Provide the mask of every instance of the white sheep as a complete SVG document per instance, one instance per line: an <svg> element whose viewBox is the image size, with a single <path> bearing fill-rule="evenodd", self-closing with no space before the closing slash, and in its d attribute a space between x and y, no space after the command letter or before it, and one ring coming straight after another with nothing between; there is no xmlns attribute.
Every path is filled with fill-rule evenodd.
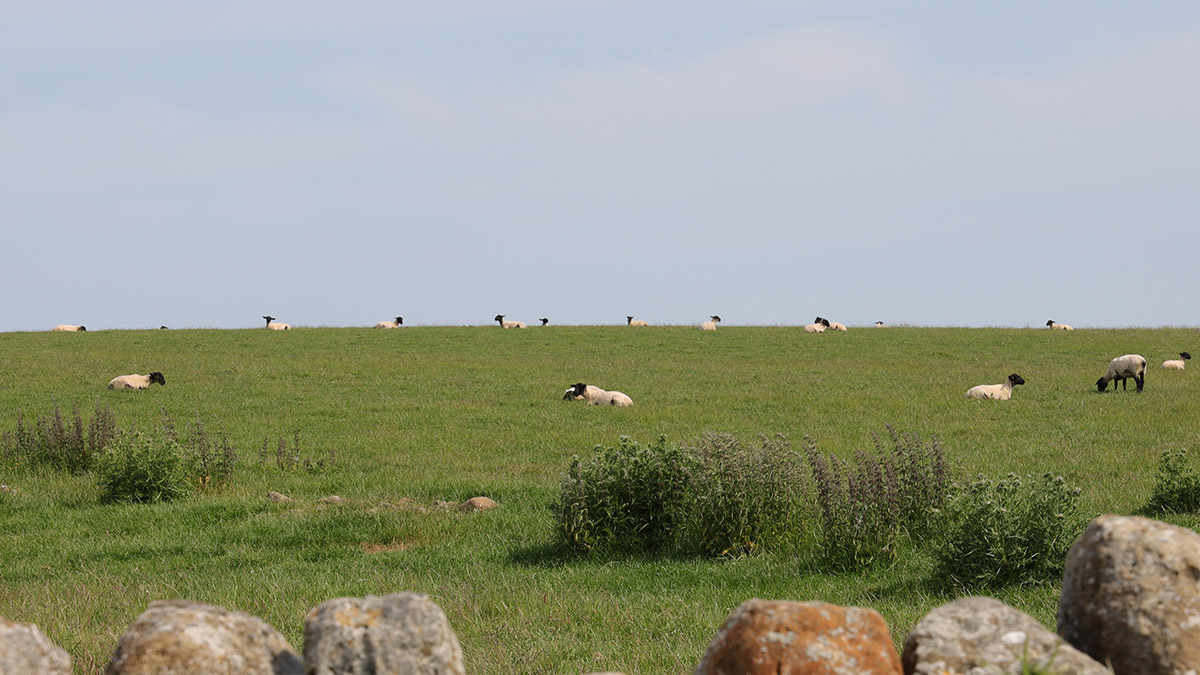
<svg viewBox="0 0 1200 675"><path fill-rule="evenodd" d="M403 317L397 316L394 321L382 321L375 324L373 328L378 329L392 329L400 327L403 323Z"/></svg>
<svg viewBox="0 0 1200 675"><path fill-rule="evenodd" d="M1188 352L1181 352L1180 355L1181 358L1177 360L1169 360L1162 363L1162 368L1182 371L1185 370L1185 361L1190 360L1191 356Z"/></svg>
<svg viewBox="0 0 1200 675"><path fill-rule="evenodd" d="M499 314L493 319L498 322L502 328L508 329L515 328L519 328L523 329L526 328L526 324L519 321L509 321L504 318L506 315Z"/></svg>
<svg viewBox="0 0 1200 675"><path fill-rule="evenodd" d="M577 382L565 391L563 400L583 400L593 405L610 405L620 407L633 406L633 401L628 395L618 391L608 391L595 386Z"/></svg>
<svg viewBox="0 0 1200 675"><path fill-rule="evenodd" d="M836 322L830 322L828 327L832 330L836 331L847 332L847 327L843 324Z"/></svg>
<svg viewBox="0 0 1200 675"><path fill-rule="evenodd" d="M1060 324L1056 323L1052 320L1048 320L1046 324L1047 327L1052 330L1057 330L1072 331L1075 329L1071 326L1066 324Z"/></svg>
<svg viewBox="0 0 1200 675"><path fill-rule="evenodd" d="M549 324L549 319L545 317L539 319L541 323L541 326L545 326Z"/></svg>
<svg viewBox="0 0 1200 675"><path fill-rule="evenodd" d="M649 326L647 322L643 320L634 320L633 316L627 316L627 325L630 327L644 327Z"/></svg>
<svg viewBox="0 0 1200 675"><path fill-rule="evenodd" d="M826 328L824 324L819 322L816 322L811 324L805 325L803 328L804 332L811 333L821 333L825 332Z"/></svg>
<svg viewBox="0 0 1200 675"><path fill-rule="evenodd" d="M279 322L275 322L275 317L269 316L262 317L266 320L266 328L270 330L290 330L291 328L290 324Z"/></svg>
<svg viewBox="0 0 1200 675"><path fill-rule="evenodd" d="M715 331L717 327L716 324L722 320L719 316L713 315L710 320L699 325L700 330L705 331Z"/></svg>
<svg viewBox="0 0 1200 675"><path fill-rule="evenodd" d="M141 390L148 389L151 384L158 383L165 386L165 378L161 372L152 372L148 375L132 374L119 376L111 380L108 384L108 389L128 389Z"/></svg>
<svg viewBox="0 0 1200 675"><path fill-rule="evenodd" d="M885 323L881 321L876 321L875 323L875 327L879 328L886 327Z"/></svg>
<svg viewBox="0 0 1200 675"><path fill-rule="evenodd" d="M966 392L966 398L981 399L1010 400L1013 392L1013 387L1017 385L1023 385L1026 381L1019 375L1015 373L1009 375L1005 382L997 384L987 385L980 385L973 387Z"/></svg>
<svg viewBox="0 0 1200 675"><path fill-rule="evenodd" d="M52 328L52 332L86 332L86 327L81 325L73 325L61 324Z"/></svg>
<svg viewBox="0 0 1200 675"><path fill-rule="evenodd" d="M1096 383L1099 392L1104 392L1109 381L1117 380L1121 383L1123 392L1126 388L1128 378L1134 378L1136 385L1136 391L1141 392L1144 386L1144 382L1147 365L1147 361L1143 356L1135 354L1128 354L1113 359L1110 364L1104 376L1098 379ZM1117 386L1114 382L1114 392Z"/></svg>

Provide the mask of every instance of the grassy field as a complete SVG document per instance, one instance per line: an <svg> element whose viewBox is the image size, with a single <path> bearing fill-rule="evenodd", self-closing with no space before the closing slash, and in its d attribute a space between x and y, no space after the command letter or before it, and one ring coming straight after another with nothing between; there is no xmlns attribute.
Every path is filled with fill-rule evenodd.
<svg viewBox="0 0 1200 675"><path fill-rule="evenodd" d="M808 561L770 553L730 560L646 558L578 559L555 552L549 507L570 457L619 438L691 440L706 430L815 439L821 451L847 456L887 426L939 438L959 476L1052 471L1082 487L1085 512L1132 512L1147 500L1161 450L1200 447L1200 385L1195 372L1164 372L1157 365L1184 350L1199 352L1200 333L1178 328L1106 330L871 328L815 336L793 327L724 328L707 334L690 327L551 327L512 331L489 327L371 329L197 330L0 334L0 431L13 429L18 409L28 418L77 405L88 416L97 401L113 410L120 425L155 424L165 410L180 425L197 419L228 434L240 451L238 470L227 488L168 505L100 505L96 479L0 466L0 480L20 493L0 496L0 616L37 625L72 654L79 672L99 672L125 628L154 599L182 597L249 612L274 625L300 650L304 615L315 605L334 596L426 592L443 608L461 640L469 673L690 672L731 608L750 598L809 599L874 607L886 617L898 642L926 611L955 597L929 580L930 561L918 551L888 567L857 574L830 574ZM1097 394L1094 384L1111 358L1135 351L1151 362L1145 393ZM563 390L577 380L623 391L637 402L633 408L601 408L560 401ZM1057 588L1011 588L995 595L1053 627ZM503 508L478 514L381 508L405 497L424 503L492 496ZM336 467L317 472L279 469L274 462L275 443L298 433L304 456L336 460ZM972 385L1000 382L1013 371L1027 379L1009 402L964 400ZM113 375L163 371L168 385L141 392L106 390ZM264 498L271 489L294 499L278 505ZM346 499L340 506L317 503L333 493ZM270 448L267 463L258 459L265 438Z"/></svg>

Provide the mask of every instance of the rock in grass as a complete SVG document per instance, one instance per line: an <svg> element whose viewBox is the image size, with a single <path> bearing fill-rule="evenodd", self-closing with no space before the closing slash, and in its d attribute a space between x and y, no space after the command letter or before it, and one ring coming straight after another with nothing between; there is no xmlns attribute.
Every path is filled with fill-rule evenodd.
<svg viewBox="0 0 1200 675"><path fill-rule="evenodd" d="M120 639L106 670L107 675L161 674L168 673L229 673L275 675L301 675L305 672L302 660L277 630L245 612L232 612L224 608L183 600L159 600L151 603Z"/></svg>
<svg viewBox="0 0 1200 675"><path fill-rule="evenodd" d="M285 495L276 491L270 491L266 494L269 501L276 502L287 502L292 500Z"/></svg>
<svg viewBox="0 0 1200 675"><path fill-rule="evenodd" d="M873 609L840 606L821 602L798 602L751 600L737 607L718 632L695 671L695 675L775 675L788 672L793 675L840 674L901 674L901 664L884 619Z"/></svg>
<svg viewBox="0 0 1200 675"><path fill-rule="evenodd" d="M0 673L15 673L33 675L71 675L71 659L67 652L52 642L34 624L11 622L0 617Z"/></svg>
<svg viewBox="0 0 1200 675"><path fill-rule="evenodd" d="M387 675L464 675L464 669L460 645L443 612L426 594L401 593L381 597L341 598L330 600L311 610L305 620L304 635L304 654L310 675L358 674Z"/></svg>
<svg viewBox="0 0 1200 675"><path fill-rule="evenodd" d="M1032 617L995 599L984 597L966 597L931 610L914 628L906 639L902 657L905 675L942 675L948 673L1022 673L1022 658L1034 664L1049 665L1049 671L1059 675L1108 675L1106 667L1067 644L1060 637L1041 625Z"/></svg>
<svg viewBox="0 0 1200 675"><path fill-rule="evenodd" d="M479 496L467 500L459 506L459 510L465 512L483 511L498 507L498 503L487 497L483 496Z"/></svg>
<svg viewBox="0 0 1200 675"><path fill-rule="evenodd" d="M1197 672L1200 668L1200 535L1191 530L1144 518L1106 515L1094 519L1068 553L1057 618L1058 631L1068 642L1100 661L1109 660L1117 673L1147 674Z"/></svg>

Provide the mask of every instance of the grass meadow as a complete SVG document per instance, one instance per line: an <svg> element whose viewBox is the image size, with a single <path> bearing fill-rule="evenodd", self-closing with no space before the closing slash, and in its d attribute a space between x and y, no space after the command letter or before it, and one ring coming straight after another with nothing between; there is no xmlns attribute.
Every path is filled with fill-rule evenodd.
<svg viewBox="0 0 1200 675"><path fill-rule="evenodd" d="M468 673L690 672L731 609L749 598L813 600L874 607L887 618L898 644L926 611L957 596L930 575L930 559L919 550L905 552L892 564L853 574L829 573L807 556L767 552L734 559L650 557L573 557L555 548L550 507L571 456L620 439L690 441L708 429L741 436L783 433L797 446L808 436L825 452L848 457L890 426L939 440L958 475L1056 472L1082 488L1085 513L1134 512L1150 495L1160 451L1200 448L1200 373L1162 371L1157 365L1181 351L1200 352L1200 333L1184 328L1054 331L1043 329L853 328L847 333L805 334L799 327L723 327L713 334L686 327L549 326L507 331L495 327L299 328L286 332L259 330L160 330L0 334L0 431L12 431L19 409L27 419L78 406L86 419L98 402L114 411L119 425L155 425L166 411L180 427L199 418L210 432L225 431L239 449L239 465L229 486L168 505L101 505L96 478L0 465L0 481L20 491L0 496L0 617L35 624L72 654L78 672L100 672L124 630L151 600L181 597L249 612L278 628L299 651L305 612L333 596L426 592L443 608L462 643ZM1094 383L1112 357L1141 352L1151 363L1145 393L1097 393ZM1053 627L1058 588L1036 584L993 594ZM603 408L561 401L565 387L580 381L626 392L636 401L633 408ZM480 494L494 498L503 508L475 514L381 508L406 497L428 506L436 500L461 501ZM1027 379L1009 402L965 400L963 394L972 385L1001 382L1012 371ZM337 463L318 471L279 468L273 453L281 436L291 445L298 434L302 456ZM163 371L168 385L144 391L108 391L105 384L115 375ZM288 494L291 503L269 502L269 489ZM317 502L334 493L346 500L335 506ZM1172 521L1195 527L1195 517L1181 516Z"/></svg>

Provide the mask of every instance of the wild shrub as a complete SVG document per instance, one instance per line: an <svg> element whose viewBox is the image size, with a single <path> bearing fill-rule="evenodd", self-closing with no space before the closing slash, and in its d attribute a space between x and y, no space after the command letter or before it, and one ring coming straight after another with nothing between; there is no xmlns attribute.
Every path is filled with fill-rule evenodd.
<svg viewBox="0 0 1200 675"><path fill-rule="evenodd" d="M758 445L742 445L735 436L708 432L691 445L683 447L686 490L675 507L674 521L677 528L677 546L681 551L720 556L749 553L761 547L774 548L803 536L808 529L808 495L805 465L800 455L791 449L783 436L760 436Z"/></svg>
<svg viewBox="0 0 1200 675"><path fill-rule="evenodd" d="M56 405L53 412L46 416L40 416L31 424L27 424L22 412L18 410L16 428L11 432L4 432L0 437L0 456L6 465L46 466L53 469L79 474L90 470L95 460L117 433L112 411L97 404L92 417L85 423L77 407L73 407L73 416L69 421L64 419L61 409Z"/></svg>
<svg viewBox="0 0 1200 675"><path fill-rule="evenodd" d="M961 590L991 589L1013 584L1055 580L1061 574L1067 553L1081 527L1078 516L1079 489L1067 485L1063 477L1047 473L1040 476L1021 476L1011 473L1005 478L997 480L981 476L968 484L956 484L945 506L943 527L939 536L932 539L938 578L945 579Z"/></svg>
<svg viewBox="0 0 1200 675"><path fill-rule="evenodd" d="M1200 476L1187 465L1186 453L1183 449L1163 451L1160 456L1154 487L1147 503L1140 511L1143 515L1151 516L1164 513L1194 513L1200 510Z"/></svg>
<svg viewBox="0 0 1200 675"><path fill-rule="evenodd" d="M616 447L597 446L588 460L574 456L561 484L559 499L553 507L560 541L577 551L660 552L671 543L675 534L674 514L679 510L677 505L685 489L686 457L679 447L667 444L665 436L647 446L623 436Z"/></svg>
<svg viewBox="0 0 1200 675"><path fill-rule="evenodd" d="M275 465L282 471L290 471L303 470L309 473L317 473L336 466L336 451L330 447L328 462L323 458L305 456L302 452L300 434L298 430L294 432L292 445L289 447L285 438L280 436L274 448ZM271 444L269 435L265 435L258 457L258 464L260 468L265 468L268 464Z"/></svg>
<svg viewBox="0 0 1200 675"><path fill-rule="evenodd" d="M96 465L101 489L101 501L106 503L125 502L147 503L172 501L190 495L194 488L192 466L183 447L173 438L166 434L148 434L138 430L120 432L100 456Z"/></svg>

